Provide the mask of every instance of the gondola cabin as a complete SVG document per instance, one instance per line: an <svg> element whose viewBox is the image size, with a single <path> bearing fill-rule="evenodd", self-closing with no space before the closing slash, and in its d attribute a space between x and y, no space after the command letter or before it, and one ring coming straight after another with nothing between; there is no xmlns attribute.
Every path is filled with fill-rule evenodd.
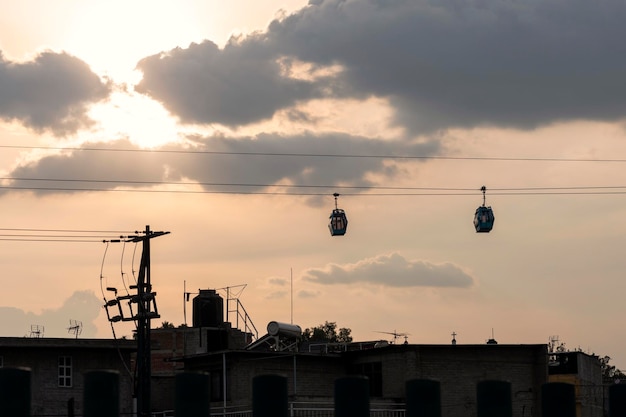
<svg viewBox="0 0 626 417"><path fill-rule="evenodd" d="M336 208L332 212L330 216L329 229L332 236L341 236L345 235L347 229L348 221L345 213L343 209Z"/></svg>
<svg viewBox="0 0 626 417"><path fill-rule="evenodd" d="M487 233L492 230L495 219L492 209L483 205L477 208L475 214L474 221L474 225L477 233Z"/></svg>
<svg viewBox="0 0 626 417"><path fill-rule="evenodd" d="M333 194L335 201L335 208L332 212L330 216L329 229L332 236L341 236L345 235L347 229L348 221L345 213L343 209L339 209L337 199L340 194L336 193Z"/></svg>

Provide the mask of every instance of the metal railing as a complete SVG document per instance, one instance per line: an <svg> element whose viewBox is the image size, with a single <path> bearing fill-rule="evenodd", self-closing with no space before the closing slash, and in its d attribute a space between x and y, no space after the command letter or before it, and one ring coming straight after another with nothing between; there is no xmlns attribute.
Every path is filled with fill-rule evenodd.
<svg viewBox="0 0 626 417"><path fill-rule="evenodd" d="M228 298L227 301L227 313L236 313L235 323L235 327L241 330L245 333L249 333L253 336L254 340L258 340L258 331L251 318L241 302L238 298ZM230 303L235 301L235 308L231 310ZM240 319L242 323L240 328Z"/></svg>
<svg viewBox="0 0 626 417"><path fill-rule="evenodd" d="M334 404L331 402L289 402L288 408L290 417L334 417ZM372 403L370 409L370 417L405 417L405 404L380 404ZM245 406L221 407L211 409L211 417L253 417L253 412L251 406ZM152 417L174 417L174 410L157 413L152 413Z"/></svg>

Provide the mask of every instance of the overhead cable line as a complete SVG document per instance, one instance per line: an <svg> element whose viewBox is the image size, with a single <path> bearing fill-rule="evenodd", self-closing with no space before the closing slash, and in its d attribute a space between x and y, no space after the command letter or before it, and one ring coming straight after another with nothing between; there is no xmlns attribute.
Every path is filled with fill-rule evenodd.
<svg viewBox="0 0 626 417"><path fill-rule="evenodd" d="M11 190L42 191L52 192L56 191L79 192L114 192L160 194L216 194L239 195L267 195L290 196L328 196L327 192L276 191L214 190L168 190L113 188L108 189L98 188L40 187L22 187L0 186L0 189ZM613 195L626 194L626 187L567 187L565 188L555 188L519 189L515 191L499 191L492 189L491 195L508 195L512 196L519 195ZM411 187L401 188L380 187L338 186L328 185L330 186L315 186L319 188L332 189L340 188L345 189L359 189L382 190L387 189L391 192L368 193L354 192L342 192L341 195L346 196L372 197L381 196L393 197L410 196L471 196L476 195L476 190L470 189L463 191L454 192L443 189L437 193L435 188L428 192L425 188L421 193L418 188L413 192L396 192L402 190L411 190ZM280 185L266 184L266 188L278 187ZM298 188L298 186L288 186L292 188Z"/></svg>
<svg viewBox="0 0 626 417"><path fill-rule="evenodd" d="M131 185L135 184L140 185L170 185L193 186L229 187L292 188L348 189L383 190L408 190L431 191L480 191L480 188L436 187L410 187L390 186L368 185L343 185L327 184L321 185L299 184L243 183L211 182L175 181L156 181L134 180L105 180L83 179L41 178L7 177L0 177L0 180L21 181L60 182L118 184ZM614 186L579 186L557 187L523 187L501 188L490 188L490 191L540 191L563 190L591 190L614 189L626 189L626 185L616 185ZM68 188L68 190L74 190L74 188Z"/></svg>
<svg viewBox="0 0 626 417"><path fill-rule="evenodd" d="M102 243L102 240L98 240L76 239L47 239L25 238L4 238L0 237L0 241L15 241L38 242L59 242L90 243Z"/></svg>
<svg viewBox="0 0 626 417"><path fill-rule="evenodd" d="M604 158L600 159L584 158L551 158L529 157L474 157L452 156L414 155L389 155L355 154L311 153L267 152L221 151L186 150L164 149L143 149L121 148L99 148L77 147L50 147L34 146L0 145L0 148L17 149L35 149L65 151L63 150L76 151L121 152L144 153L188 154L195 155L223 155L246 156L266 156L289 157L312 157L335 158L362 158L395 159L440 160L499 161L546 162L603 162L626 163L626 159L618 159Z"/></svg>
<svg viewBox="0 0 626 417"><path fill-rule="evenodd" d="M0 231L13 231L36 232L64 233L92 233L115 234L136 234L136 231L126 231L104 230L91 230L69 229L46 229L24 228L0 228Z"/></svg>
<svg viewBox="0 0 626 417"><path fill-rule="evenodd" d="M0 233L0 241L17 241L40 242L67 242L90 243L97 243L118 241L126 237L118 234L123 233L132 234L136 232L107 231L99 230L58 229L45 229L23 228L0 228L0 232L9 232L7 233Z"/></svg>
<svg viewBox="0 0 626 417"><path fill-rule="evenodd" d="M451 188L413 187L377 186L358 186L336 185L311 185L289 184L272 184L250 183L224 183L202 182L147 181L121 180L99 180L77 179L28 178L11 177L0 177L0 180L19 181L63 182L92 183L115 184L134 185L132 184L143 185L181 185L227 187L258 187L267 188L271 187L282 188L320 188L327 189L331 188L350 189L379 189L402 190L437 190L460 191L468 191L475 190L475 188Z"/></svg>
<svg viewBox="0 0 626 417"><path fill-rule="evenodd" d="M52 192L58 191L71 192L114 192L147 193L196 194L262 195L303 196L326 196L329 192L311 192L297 191L298 188L312 188L328 190L330 189L382 191L383 192L342 192L341 195L348 196L464 196L475 195L478 189L474 188L403 187L381 186L318 185L255 184L233 183L203 183L183 182L179 183L163 182L108 181L76 180L40 180L35 181L72 182L78 181L98 183L102 182L126 184L177 185L194 185L222 187L250 187L271 189L276 188L281 188L285 191L220 190L142 189L132 188L40 187L14 186L0 186L0 189L11 190L22 190ZM490 188L490 195L609 195L626 194L626 186L575 186L571 187L533 187L511 188Z"/></svg>
<svg viewBox="0 0 626 417"><path fill-rule="evenodd" d="M66 238L76 238L76 235L57 235L37 234L0 234L0 237L12 237L47 238L57 238L61 239ZM102 239L102 236L86 235L82 235L79 237L83 239L94 238L98 238ZM118 237L113 238L118 240Z"/></svg>

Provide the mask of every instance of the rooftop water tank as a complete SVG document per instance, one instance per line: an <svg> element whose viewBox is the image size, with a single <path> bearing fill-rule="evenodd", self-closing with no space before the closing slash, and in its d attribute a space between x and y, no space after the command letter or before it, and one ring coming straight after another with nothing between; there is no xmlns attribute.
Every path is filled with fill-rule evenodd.
<svg viewBox="0 0 626 417"><path fill-rule="evenodd" d="M223 299L215 290L199 290L199 294L193 299L193 327L218 327L222 326L224 322Z"/></svg>

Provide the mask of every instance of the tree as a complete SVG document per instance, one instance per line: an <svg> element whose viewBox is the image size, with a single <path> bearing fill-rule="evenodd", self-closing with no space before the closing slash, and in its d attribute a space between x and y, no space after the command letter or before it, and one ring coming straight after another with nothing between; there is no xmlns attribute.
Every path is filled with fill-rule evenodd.
<svg viewBox="0 0 626 417"><path fill-rule="evenodd" d="M174 324L172 323L167 321L163 321L161 327L157 327L157 328L168 329L175 328Z"/></svg>
<svg viewBox="0 0 626 417"><path fill-rule="evenodd" d="M351 329L347 328L339 328L338 330L336 322L331 322L325 321L325 323L312 328L306 328L303 332L303 339L312 341L332 343L348 343L352 342Z"/></svg>
<svg viewBox="0 0 626 417"><path fill-rule="evenodd" d="M603 380L604 382L609 384L614 382L617 379L626 379L626 374L614 366L609 364L611 357L607 356L597 358L600 362Z"/></svg>

